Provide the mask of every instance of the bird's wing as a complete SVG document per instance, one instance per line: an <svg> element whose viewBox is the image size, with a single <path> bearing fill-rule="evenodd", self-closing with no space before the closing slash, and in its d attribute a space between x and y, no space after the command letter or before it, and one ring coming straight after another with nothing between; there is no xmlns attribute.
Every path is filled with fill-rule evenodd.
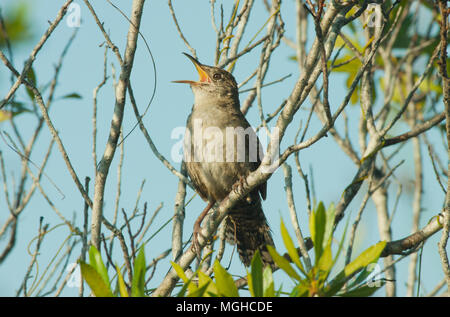
<svg viewBox="0 0 450 317"><path fill-rule="evenodd" d="M258 153L256 162L251 163L251 172L255 171L260 165L264 156L264 151L261 143L257 135L254 131L253 128L252 130L256 137L257 143L257 153ZM265 200L267 195L267 182L264 182L257 188L263 200ZM248 126L250 126L250 125L245 117L244 118Z"/></svg>
<svg viewBox="0 0 450 317"><path fill-rule="evenodd" d="M267 195L267 182L263 182L258 188L260 194L263 200L265 200ZM258 149L257 164L257 168L256 166L255 171L259 166L261 163L262 156L261 158L259 154L259 152L263 153L262 145L257 136L258 144Z"/></svg>

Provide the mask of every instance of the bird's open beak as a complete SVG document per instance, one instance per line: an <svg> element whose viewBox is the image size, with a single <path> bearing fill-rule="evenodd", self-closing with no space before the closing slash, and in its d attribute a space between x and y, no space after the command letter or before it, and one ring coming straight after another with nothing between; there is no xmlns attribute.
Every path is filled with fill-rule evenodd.
<svg viewBox="0 0 450 317"><path fill-rule="evenodd" d="M171 81L175 83L179 83L196 84L207 83L211 82L211 80L208 74L204 71L202 67L203 65L196 59L190 55L186 53L182 53L185 55L192 61L200 77L198 81L185 80L181 80L173 81Z"/></svg>

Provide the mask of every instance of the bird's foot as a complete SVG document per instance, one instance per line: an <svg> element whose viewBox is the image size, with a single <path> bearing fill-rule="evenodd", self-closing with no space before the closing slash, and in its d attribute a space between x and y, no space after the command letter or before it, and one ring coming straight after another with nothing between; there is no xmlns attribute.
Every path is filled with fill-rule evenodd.
<svg viewBox="0 0 450 317"><path fill-rule="evenodd" d="M201 235L201 226L200 226L202 221L208 212L213 206L215 203L215 201L210 201L206 207L197 219L194 225L193 232L192 242L191 247L193 251L197 256L200 260L201 258L201 250L198 239L198 235ZM207 239L203 236L202 234L203 239Z"/></svg>
<svg viewBox="0 0 450 317"><path fill-rule="evenodd" d="M244 186L248 186L247 180L245 176L240 176L238 182L237 182L232 186L232 190L238 194L242 194L244 190Z"/></svg>
<svg viewBox="0 0 450 317"><path fill-rule="evenodd" d="M201 235L201 230L200 223L195 223L194 226L193 235L192 240L191 247L193 251L196 255L199 260L201 259L201 250L200 245L198 239L199 235ZM202 236L204 239L203 235Z"/></svg>

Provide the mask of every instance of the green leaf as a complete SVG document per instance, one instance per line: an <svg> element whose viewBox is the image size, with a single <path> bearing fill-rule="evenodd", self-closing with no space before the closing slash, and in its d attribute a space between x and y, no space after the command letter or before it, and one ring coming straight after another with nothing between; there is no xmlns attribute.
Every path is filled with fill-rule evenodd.
<svg viewBox="0 0 450 317"><path fill-rule="evenodd" d="M447 74L450 74L450 57L448 58L447 59L446 64L447 70Z"/></svg>
<svg viewBox="0 0 450 317"><path fill-rule="evenodd" d="M335 262L333 259L331 246L333 235L333 230L335 214L335 209L332 203L325 213L324 236L322 243L322 253L316 265L319 270L319 278L318 278L320 282L325 282L328 277Z"/></svg>
<svg viewBox="0 0 450 317"><path fill-rule="evenodd" d="M333 68L333 72L341 72L349 74L346 80L346 88L350 88L358 72L362 65L361 61L357 58L353 58L353 57L349 55L345 55L344 57L336 59L334 65L339 66ZM350 100L352 104L357 104L359 97L359 89L360 91L359 85L357 85L351 96Z"/></svg>
<svg viewBox="0 0 450 317"><path fill-rule="evenodd" d="M396 49L408 49L411 44L412 38L410 34L411 27L414 19L413 14L408 14L402 22L400 28L399 32L400 36L397 36L394 42L393 48ZM413 35L420 38L420 35L416 33Z"/></svg>
<svg viewBox="0 0 450 317"><path fill-rule="evenodd" d="M35 86L37 82L36 77L36 75L33 68L31 67L28 71L26 75L27 78L30 83L34 86Z"/></svg>
<svg viewBox="0 0 450 317"><path fill-rule="evenodd" d="M133 297L141 297L145 296L145 280L146 266L145 257L144 244L140 248L138 255L135 260L133 272L134 271L132 283L131 288L131 292Z"/></svg>
<svg viewBox="0 0 450 317"><path fill-rule="evenodd" d="M184 283L187 283L189 280L185 274L184 270L181 267L181 266L176 263L172 261L170 262L176 273L177 273L178 277L182 279Z"/></svg>
<svg viewBox="0 0 450 317"><path fill-rule="evenodd" d="M184 297L187 295L185 295L189 285L190 285L190 280L188 283L184 283L182 287L177 295L177 297Z"/></svg>
<svg viewBox="0 0 450 317"><path fill-rule="evenodd" d="M251 296L256 297L262 297L263 295L263 266L259 250L257 250L254 255L251 264L251 274L247 274L248 276L248 283L249 289Z"/></svg>
<svg viewBox="0 0 450 317"><path fill-rule="evenodd" d="M326 223L326 216L325 207L321 201L316 209L316 210L311 213L310 220L310 229L311 237L313 241L315 253L315 263L317 264L322 254L323 250L323 245Z"/></svg>
<svg viewBox="0 0 450 317"><path fill-rule="evenodd" d="M216 287L211 278L203 272L202 271L198 271L198 284L199 288L203 287L204 285L208 285L203 296L207 297L212 296L218 296L218 292Z"/></svg>
<svg viewBox="0 0 450 317"><path fill-rule="evenodd" d="M266 266L263 271L263 296L266 297L274 297L275 295L275 291L273 278L272 271L270 267L271 266Z"/></svg>
<svg viewBox="0 0 450 317"><path fill-rule="evenodd" d="M13 113L10 111L4 110L0 110L0 122L8 120L13 117Z"/></svg>
<svg viewBox="0 0 450 317"><path fill-rule="evenodd" d="M238 290L231 275L221 266L220 262L216 259L213 266L214 274L215 277L217 290L219 291L220 295L228 297L238 297L239 295Z"/></svg>
<svg viewBox="0 0 450 317"><path fill-rule="evenodd" d="M336 263L337 260L342 251L346 235L349 224L349 219L351 218L348 218L344 227L344 230L341 237L339 244L338 249L336 253L335 257L333 260L333 266L335 262Z"/></svg>
<svg viewBox="0 0 450 317"><path fill-rule="evenodd" d="M304 297L308 296L309 292L308 284L306 283L300 283L294 287L292 291L289 295L291 297Z"/></svg>
<svg viewBox="0 0 450 317"><path fill-rule="evenodd" d="M355 279L355 280L348 284L348 288L351 289L363 283L370 275L373 271L375 266L367 265L369 266L364 267Z"/></svg>
<svg viewBox="0 0 450 317"><path fill-rule="evenodd" d="M328 275L333 265L333 260L332 255L331 244L328 244L326 248L324 250L321 257L318 262L318 266L319 270L326 274L324 274L324 281Z"/></svg>
<svg viewBox="0 0 450 317"><path fill-rule="evenodd" d="M400 79L398 83L394 88L394 92L392 96L392 101L396 103L397 104L402 104L403 102L403 96L406 96L408 93L406 85L406 77L401 74L399 75ZM379 82L382 91L386 91L387 89L385 82L383 77L381 77Z"/></svg>
<svg viewBox="0 0 450 317"><path fill-rule="evenodd" d="M337 294L348 280L343 270L336 276L333 279L327 286L325 290L323 295L326 296L333 296Z"/></svg>
<svg viewBox="0 0 450 317"><path fill-rule="evenodd" d="M281 296L283 292L282 290L283 288L283 284L281 283L278 289L275 293L275 297L279 297Z"/></svg>
<svg viewBox="0 0 450 317"><path fill-rule="evenodd" d="M328 284L327 288L324 293L325 296L333 296L337 294L348 280L352 277L353 274L362 268L366 267L371 263L373 263L377 261L381 253L385 249L386 242L382 241L373 246L370 247L361 253L355 260L350 263ZM333 262L337 261L335 259Z"/></svg>
<svg viewBox="0 0 450 317"><path fill-rule="evenodd" d="M118 282L120 296L123 297L129 297L129 296L126 285L125 284L124 279L119 267L116 265L117 278Z"/></svg>
<svg viewBox="0 0 450 317"><path fill-rule="evenodd" d="M205 297L205 294L211 282L207 282L206 284L199 287L194 292L190 292L188 296L189 297Z"/></svg>
<svg viewBox="0 0 450 317"><path fill-rule="evenodd" d="M67 94L59 98L64 99L82 99L82 96L79 94L75 92L73 93Z"/></svg>
<svg viewBox="0 0 450 317"><path fill-rule="evenodd" d="M14 45L27 40L31 38L33 29L30 25L30 11L31 7L28 2L20 1L15 1L11 3L14 5L5 7L5 12L3 12L4 21L4 30L7 30L7 34L11 43ZM3 33L4 32L0 32L0 48L6 44L6 40Z"/></svg>
<svg viewBox="0 0 450 317"><path fill-rule="evenodd" d="M352 103L354 105L358 103L359 98L360 86L358 85L353 92L350 99L351 105Z"/></svg>
<svg viewBox="0 0 450 317"><path fill-rule="evenodd" d="M109 284L110 283L106 284L103 278L94 267L84 262L81 261L79 262L82 276L89 286L96 297L113 297Z"/></svg>
<svg viewBox="0 0 450 317"><path fill-rule="evenodd" d="M347 73L353 77L354 78L361 67L362 65L361 61L357 58L353 58L353 57L349 55L345 55L344 57L339 58L335 60L334 65L339 67L333 67L333 71L336 72L342 72Z"/></svg>
<svg viewBox="0 0 450 317"><path fill-rule="evenodd" d="M291 259L294 263L299 268L302 273L306 275L306 273L300 260L300 258L296 248L286 228L282 219L281 220L280 226L282 238L285 246Z"/></svg>
<svg viewBox="0 0 450 317"><path fill-rule="evenodd" d="M108 275L107 269L102 260L100 252L93 245L90 247L89 254L89 259L90 263L89 263L99 274L102 278L105 284L109 286L110 288L110 283Z"/></svg>
<svg viewBox="0 0 450 317"><path fill-rule="evenodd" d="M339 294L339 296L348 297L368 297L372 295L381 287L385 284L383 282L382 285L378 287L365 285L361 287L356 288L342 294Z"/></svg>
<svg viewBox="0 0 450 317"><path fill-rule="evenodd" d="M36 87L36 75L33 68L31 67L28 71L26 75L27 80L35 87ZM34 101L34 93L30 88L26 87L26 91L30 99L30 100Z"/></svg>
<svg viewBox="0 0 450 317"><path fill-rule="evenodd" d="M267 248L272 258L277 265L287 274L292 278L301 281L301 278L295 270L290 264L288 260L279 254L272 246L268 245Z"/></svg>
<svg viewBox="0 0 450 317"><path fill-rule="evenodd" d="M184 296L184 293L188 288L190 293L197 291L197 286L193 283L191 282L192 278L190 279L186 276L184 271L181 267L181 266L176 263L171 261L170 263L171 263L175 271L179 277L183 280L184 284L181 290L178 295L180 297ZM195 276L195 275L196 274L192 275Z"/></svg>
<svg viewBox="0 0 450 317"><path fill-rule="evenodd" d="M376 262L384 249L387 241L382 241L370 247L364 251L353 261L347 265L344 269L345 275L348 276L352 274L362 268L365 267L371 263Z"/></svg>
<svg viewBox="0 0 450 317"><path fill-rule="evenodd" d="M326 248L328 244L330 244L333 237L333 231L335 215L335 208L333 202L329 207L326 212L326 216L325 227L323 243L323 248Z"/></svg>
<svg viewBox="0 0 450 317"><path fill-rule="evenodd" d="M440 96L443 92L442 85L439 84L434 81L430 78L426 78L426 79L422 81L422 82L419 86L419 88L422 92L427 93L435 92L436 94ZM414 80L418 80L418 76L413 76L415 77Z"/></svg>
<svg viewBox="0 0 450 317"><path fill-rule="evenodd" d="M31 112L24 104L23 102L11 101L10 101L6 104L8 106L4 108L9 110L3 110L5 109L0 110L0 122L3 121L9 120L11 118L21 114L25 112Z"/></svg>

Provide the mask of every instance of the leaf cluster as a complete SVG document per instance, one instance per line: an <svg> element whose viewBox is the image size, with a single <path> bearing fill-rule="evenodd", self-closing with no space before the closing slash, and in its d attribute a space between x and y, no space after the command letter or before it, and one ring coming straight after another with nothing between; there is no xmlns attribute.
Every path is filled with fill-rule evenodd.
<svg viewBox="0 0 450 317"><path fill-rule="evenodd" d="M332 244L333 238L334 208L332 204L327 211L322 203L320 203L311 215L309 226L312 240L314 244L314 264L308 272L305 268L298 251L282 220L280 230L284 245L287 250L288 256L282 256L273 246L267 246L269 252L278 268L293 281L294 285L287 293L280 288L276 290L272 270L269 266L263 267L260 254L256 251L247 275L248 289L252 297L275 297L285 295L296 297L315 296L371 296L383 283L374 284L366 281L372 272L371 264L377 262L386 244L383 240L365 250L355 259L346 265L330 280L330 276L333 270L337 270L337 260L342 251L345 232L340 241L337 252L333 255ZM222 296L236 297L240 296L239 291L230 273L225 270L220 263L216 260L213 267L213 277L211 278L199 269L189 279L178 264L172 262L173 267L183 282L181 289L177 296L191 296L195 297Z"/></svg>

